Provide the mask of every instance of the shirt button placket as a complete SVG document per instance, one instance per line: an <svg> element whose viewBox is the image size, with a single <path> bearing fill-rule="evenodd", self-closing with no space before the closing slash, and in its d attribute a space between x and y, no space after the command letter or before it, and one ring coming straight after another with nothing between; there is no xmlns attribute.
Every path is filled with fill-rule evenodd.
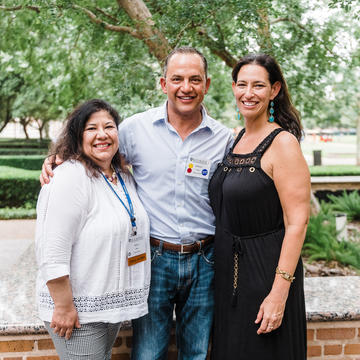
<svg viewBox="0 0 360 360"><path fill-rule="evenodd" d="M185 186L186 178L185 174L186 168L186 162L188 158L188 148L186 139L179 147L176 166L175 189L175 210L177 218L180 239L181 238L185 237L186 233L185 220L186 222L185 199Z"/></svg>

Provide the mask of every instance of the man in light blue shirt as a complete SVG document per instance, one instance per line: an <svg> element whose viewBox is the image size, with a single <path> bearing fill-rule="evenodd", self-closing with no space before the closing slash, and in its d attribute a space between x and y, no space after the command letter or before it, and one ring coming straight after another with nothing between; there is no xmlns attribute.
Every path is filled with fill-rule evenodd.
<svg viewBox="0 0 360 360"><path fill-rule="evenodd" d="M148 212L151 226L152 268L149 301L149 314L133 321L133 346L132 359L141 360L166 359L174 308L176 313L176 336L179 359L204 360L206 357L213 316L213 239L215 220L209 203L208 183L217 165L223 158L233 139L230 131L207 114L202 104L203 99L209 88L210 80L207 76L207 63L203 55L193 48L179 48L170 53L165 62L164 76L160 81L163 92L167 94L168 100L164 105L133 116L125 120L119 128L120 151L132 166L139 196Z"/></svg>
<svg viewBox="0 0 360 360"><path fill-rule="evenodd" d="M151 236L163 241L178 244L192 243L196 240L202 239L210 234L214 234L214 216L209 204L208 183L217 165L222 159L228 144L232 139L228 129L207 115L205 110L201 108L202 123L183 140L181 138L168 120L167 111L167 103L161 106L133 116L122 122L119 128L120 151L132 166L139 196L147 210L150 218ZM209 161L209 166L203 165L206 174L196 177L187 172L192 160L202 160Z"/></svg>

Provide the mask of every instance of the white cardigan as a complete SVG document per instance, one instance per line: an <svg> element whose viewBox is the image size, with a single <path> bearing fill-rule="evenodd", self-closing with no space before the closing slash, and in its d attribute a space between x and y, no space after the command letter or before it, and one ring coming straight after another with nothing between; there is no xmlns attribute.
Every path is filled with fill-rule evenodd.
<svg viewBox="0 0 360 360"><path fill-rule="evenodd" d="M121 174L126 185L134 207L138 234L143 234L147 260L128 267L127 259L128 239L132 228L128 213L108 185L103 177L89 177L83 164L76 161L67 161L54 170L54 176L50 183L42 187L37 203L36 252L39 269L37 280L37 297L40 318L45 321L51 321L54 305L46 284L49 280L69 275L75 304L78 312L80 323L101 322L114 323L139 317L148 313L147 300L150 283L150 266L149 223L148 217L137 195L134 182L130 174ZM128 204L120 182L115 188L121 199Z"/></svg>

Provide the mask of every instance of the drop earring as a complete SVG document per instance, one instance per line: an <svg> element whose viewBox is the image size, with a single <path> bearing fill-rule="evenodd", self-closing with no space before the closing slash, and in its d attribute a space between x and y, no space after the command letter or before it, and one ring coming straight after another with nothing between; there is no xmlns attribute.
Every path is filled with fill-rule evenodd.
<svg viewBox="0 0 360 360"><path fill-rule="evenodd" d="M272 100L270 103L270 108L269 113L270 111L270 116L268 120L271 123L275 122L274 121L274 103Z"/></svg>
<svg viewBox="0 0 360 360"><path fill-rule="evenodd" d="M242 120L241 119L241 115L238 107L237 106L236 104L235 106L236 114L235 119L238 121Z"/></svg>

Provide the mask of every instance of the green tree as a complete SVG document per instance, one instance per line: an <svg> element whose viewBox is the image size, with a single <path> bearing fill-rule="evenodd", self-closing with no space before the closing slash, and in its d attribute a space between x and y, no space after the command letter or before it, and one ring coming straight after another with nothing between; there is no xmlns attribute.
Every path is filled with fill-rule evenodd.
<svg viewBox="0 0 360 360"><path fill-rule="evenodd" d="M8 123L12 120L13 116L13 105L18 93L22 87L23 79L17 74L9 74L7 71L0 68L0 132L5 128Z"/></svg>
<svg viewBox="0 0 360 360"><path fill-rule="evenodd" d="M59 82L53 86L54 93L50 102L63 113L79 101L91 97L103 97L117 106L121 114L126 115L157 104L164 99L156 85L157 78L161 75L161 65L167 53L176 46L191 45L200 48L208 58L213 82L205 102L213 115L223 121L230 118L227 114L233 112L230 70L240 56L250 52L264 51L273 54L279 61L284 71L296 105L300 108L306 120L324 121L317 110L327 96L325 88L326 76L339 70L339 66L347 63L337 51L341 44L337 36L343 25L336 16L323 20L311 15L318 9L326 9L327 5L320 1L308 4L299 0L261 0L257 1L219 0L100 0L95 2L88 0L33 0L20 3L16 0L5 0L0 7L4 15L0 21L6 40L0 40L0 48L9 55L20 50L26 52L31 38L34 57L41 57L44 51L49 56L45 61L51 68L44 84L55 77ZM338 13L345 11L339 7Z"/></svg>

